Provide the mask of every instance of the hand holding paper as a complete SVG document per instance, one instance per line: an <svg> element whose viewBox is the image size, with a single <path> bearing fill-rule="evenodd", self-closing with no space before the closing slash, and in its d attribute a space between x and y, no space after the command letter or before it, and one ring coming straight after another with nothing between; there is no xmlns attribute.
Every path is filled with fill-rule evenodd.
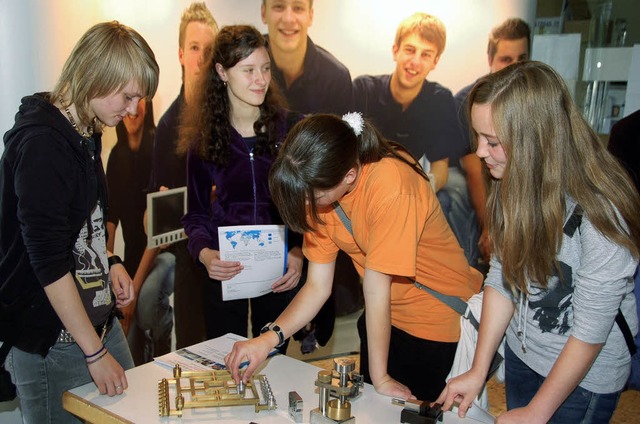
<svg viewBox="0 0 640 424"><path fill-rule="evenodd" d="M250 226L235 226L219 227L218 233L219 241L219 257L220 261L239 262L243 271L222 283L223 300L229 300L258 297L268 293L272 291L272 285L284 275L286 267L287 251L286 230L283 225L252 225Z"/></svg>
<svg viewBox="0 0 640 424"><path fill-rule="evenodd" d="M226 261L220 260L220 255L219 251L207 248L203 248L199 255L199 260L205 267L210 278L221 281L226 281L234 277L242 271L243 267L241 263L236 261Z"/></svg>
<svg viewBox="0 0 640 424"><path fill-rule="evenodd" d="M275 282L272 286L273 292L283 292L295 288L298 284L302 276L303 256L301 248L295 247L288 252L287 271L284 276Z"/></svg>

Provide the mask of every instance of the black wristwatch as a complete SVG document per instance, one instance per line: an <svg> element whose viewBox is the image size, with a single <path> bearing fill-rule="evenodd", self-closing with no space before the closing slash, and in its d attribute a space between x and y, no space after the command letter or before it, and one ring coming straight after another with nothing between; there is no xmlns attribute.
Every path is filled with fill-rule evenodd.
<svg viewBox="0 0 640 424"><path fill-rule="evenodd" d="M261 334L265 333L269 331L273 331L277 334L279 342L279 343L274 347L279 348L284 344L285 340L284 335L280 327L274 323L273 322L268 322L265 326L264 325L260 331Z"/></svg>
<svg viewBox="0 0 640 424"><path fill-rule="evenodd" d="M122 259L118 256L117 255L113 255L109 257L108 258L108 264L109 268L116 264L121 264L123 263Z"/></svg>

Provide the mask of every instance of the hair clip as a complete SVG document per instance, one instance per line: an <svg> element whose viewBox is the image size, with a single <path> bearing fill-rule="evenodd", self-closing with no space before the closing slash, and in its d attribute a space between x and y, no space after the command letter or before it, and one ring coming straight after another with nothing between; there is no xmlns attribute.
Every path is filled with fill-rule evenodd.
<svg viewBox="0 0 640 424"><path fill-rule="evenodd" d="M354 132L357 137L362 133L364 126L364 120L362 116L362 113L358 112L349 112L342 116L342 120L346 122L350 126Z"/></svg>

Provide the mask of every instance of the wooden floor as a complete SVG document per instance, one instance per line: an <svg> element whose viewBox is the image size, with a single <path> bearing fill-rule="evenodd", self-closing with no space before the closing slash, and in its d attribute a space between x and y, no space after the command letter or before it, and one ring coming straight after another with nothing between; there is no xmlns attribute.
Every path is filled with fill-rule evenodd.
<svg viewBox="0 0 640 424"><path fill-rule="evenodd" d="M611 424L625 424L640 423L640 391L625 391L622 395L617 408L611 420ZM495 416L499 415L506 410L505 392L504 385L492 379L488 383L488 392L490 408L490 413ZM329 370L333 370L334 357L328 357L307 361L311 364ZM359 355L347 355L347 357L356 361L356 370L359 370Z"/></svg>

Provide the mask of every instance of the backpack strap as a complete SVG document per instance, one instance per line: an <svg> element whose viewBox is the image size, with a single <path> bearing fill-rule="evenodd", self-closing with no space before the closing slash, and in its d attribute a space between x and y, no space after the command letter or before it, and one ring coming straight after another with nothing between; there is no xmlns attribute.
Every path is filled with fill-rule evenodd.
<svg viewBox="0 0 640 424"><path fill-rule="evenodd" d="M582 207L578 203L574 209L571 215L565 224L563 228L563 233L572 238L575 232L580 226L582 221L583 211Z"/></svg>
<svg viewBox="0 0 640 424"><path fill-rule="evenodd" d="M352 236L353 236L353 234L352 225L350 220L341 206L338 201L332 203L338 216L345 227Z"/></svg>
<svg viewBox="0 0 640 424"><path fill-rule="evenodd" d="M467 309L467 303L463 300L457 296L447 295L443 294L420 283L407 277L406 278L410 281L418 288L427 292L436 298L450 307L460 315L465 316ZM474 317L473 321L477 322ZM474 323L474 327L478 328Z"/></svg>
<svg viewBox="0 0 640 424"><path fill-rule="evenodd" d="M615 320L619 327L623 335L628 348L629 352L631 356L635 355L637 351L637 348L635 344L634 339L629 326L620 309L619 309L617 314Z"/></svg>

